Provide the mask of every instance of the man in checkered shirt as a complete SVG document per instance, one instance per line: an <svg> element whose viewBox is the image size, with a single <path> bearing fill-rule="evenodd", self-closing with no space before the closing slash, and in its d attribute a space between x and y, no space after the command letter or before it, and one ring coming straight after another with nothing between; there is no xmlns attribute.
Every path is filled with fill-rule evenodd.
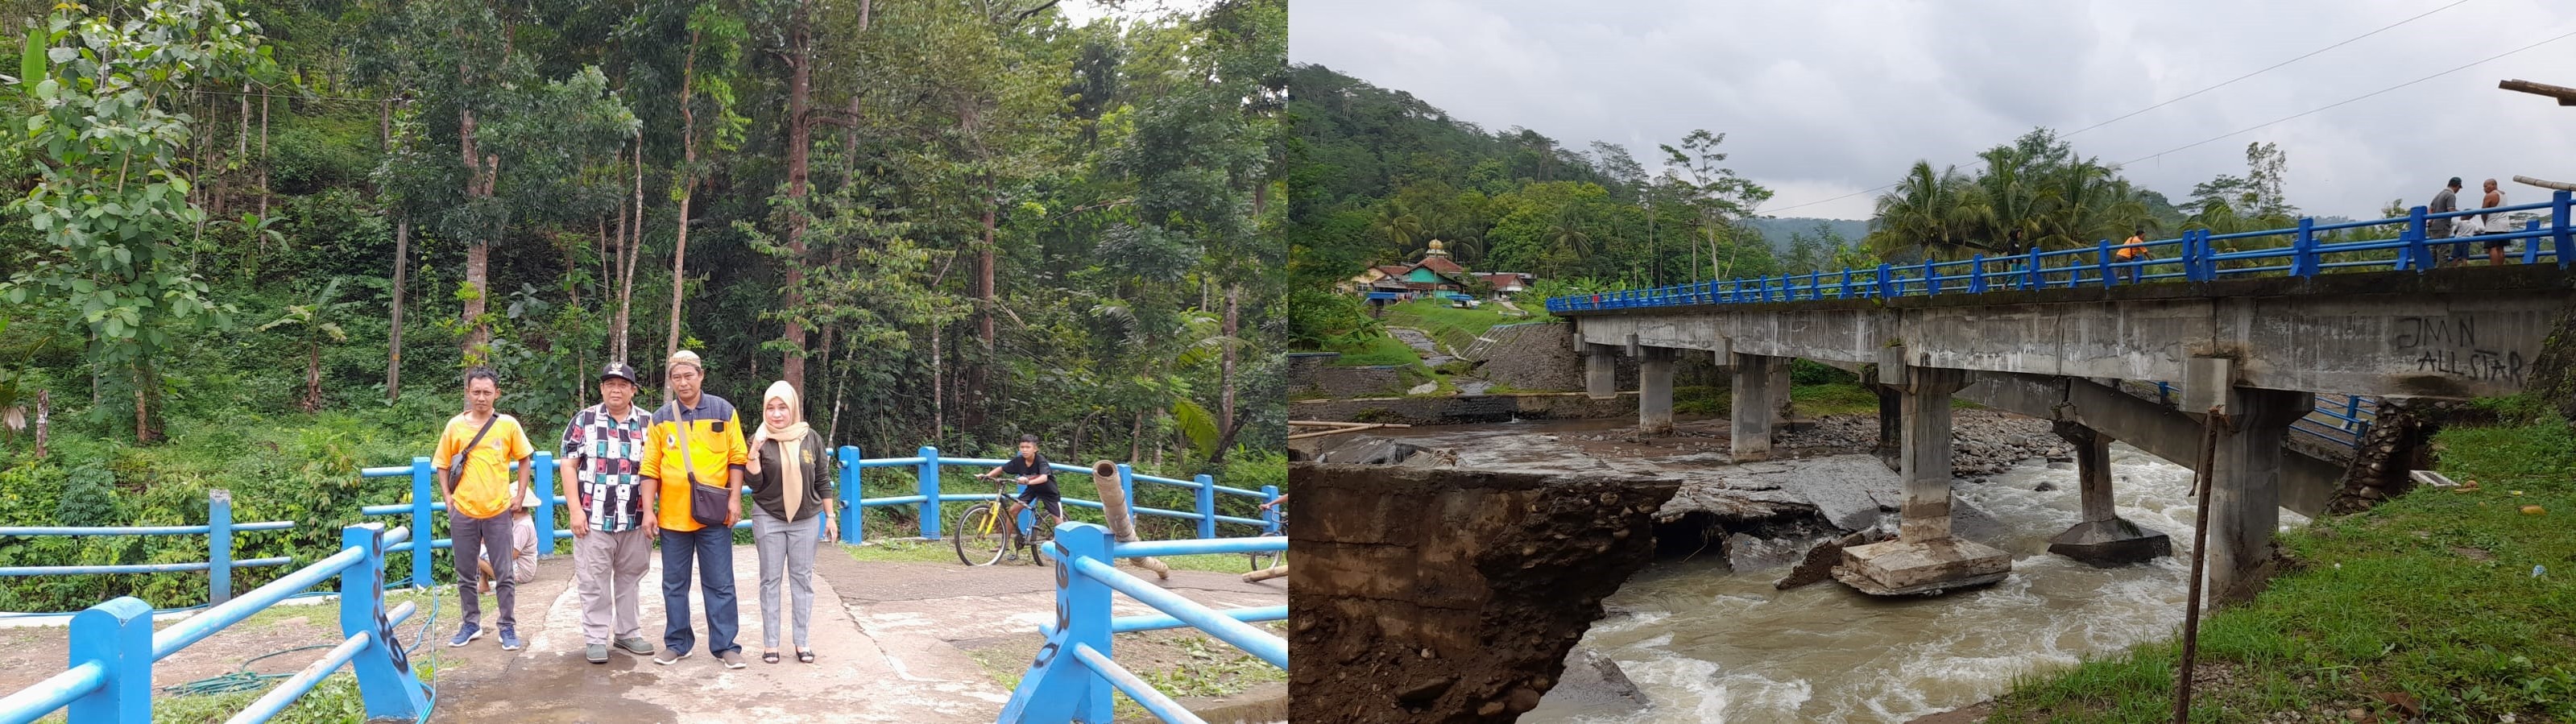
<svg viewBox="0 0 2576 724"><path fill-rule="evenodd" d="M651 414L633 403L637 372L624 362L611 362L600 372L599 389L603 402L575 413L562 435L559 475L575 541L576 586L581 602L581 627L586 644L585 659L594 664L607 662L612 636L615 647L639 656L654 654L655 647L639 633L639 581L648 569L652 541L657 535L655 519L642 510L639 473Z"/></svg>

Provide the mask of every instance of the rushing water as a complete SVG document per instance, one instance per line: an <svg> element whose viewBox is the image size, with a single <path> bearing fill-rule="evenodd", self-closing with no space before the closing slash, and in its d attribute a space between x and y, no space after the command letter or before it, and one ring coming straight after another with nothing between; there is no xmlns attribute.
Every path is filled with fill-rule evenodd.
<svg viewBox="0 0 2576 724"><path fill-rule="evenodd" d="M2182 617L2189 559L2177 556L2124 568L2100 569L2046 552L2047 539L2078 522L2076 471L2031 465L1957 488L1955 494L2003 522L2011 539L1983 541L2013 554L2013 575L1993 587L1932 598L1874 599L1830 581L1783 592L1771 586L1782 570L1730 573L1721 559L1658 564L1640 573L1607 602L1617 612L1594 625L1582 644L1615 660L1651 703L1642 710L1575 707L1551 698L1521 721L1632 724L1675 722L1898 722L1978 702L2004 692L2016 676L2057 669L2175 633ZM2193 513L2190 471L2122 445L2113 448L2115 502L2122 517L2170 535L2177 553L2188 553ZM2305 523L2284 510L2285 526ZM2056 491L2034 492L2041 482L2054 483Z"/></svg>

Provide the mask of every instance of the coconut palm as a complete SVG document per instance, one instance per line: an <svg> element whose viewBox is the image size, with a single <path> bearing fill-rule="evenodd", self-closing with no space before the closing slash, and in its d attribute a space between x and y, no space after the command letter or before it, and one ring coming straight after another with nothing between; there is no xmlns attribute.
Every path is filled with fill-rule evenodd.
<svg viewBox="0 0 2576 724"><path fill-rule="evenodd" d="M1896 188L1878 198L1867 241L1882 258L1955 256L1991 216L1979 188L1951 166L1935 173L1927 161L1918 161Z"/></svg>

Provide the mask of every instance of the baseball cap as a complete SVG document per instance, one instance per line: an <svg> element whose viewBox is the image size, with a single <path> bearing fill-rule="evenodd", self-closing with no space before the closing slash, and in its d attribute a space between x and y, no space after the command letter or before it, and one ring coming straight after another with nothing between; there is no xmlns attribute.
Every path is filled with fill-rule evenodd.
<svg viewBox="0 0 2576 724"><path fill-rule="evenodd" d="M622 362L609 362L602 370L599 376L601 380L612 378L620 378L632 383L638 383L638 375L632 367Z"/></svg>

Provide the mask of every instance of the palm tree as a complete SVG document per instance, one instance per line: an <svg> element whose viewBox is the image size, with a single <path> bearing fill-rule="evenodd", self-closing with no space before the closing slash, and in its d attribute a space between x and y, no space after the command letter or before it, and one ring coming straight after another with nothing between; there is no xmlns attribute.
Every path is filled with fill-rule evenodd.
<svg viewBox="0 0 2576 724"><path fill-rule="evenodd" d="M326 338L333 343L346 342L347 334L336 321L341 311L358 304L354 302L334 302L343 278L335 277L326 284L311 304L285 307L284 316L257 327L262 332L282 326L298 326L304 328L304 343L308 350L307 387L301 406L307 413L317 411L321 405L319 373L319 354Z"/></svg>
<svg viewBox="0 0 2576 724"><path fill-rule="evenodd" d="M1910 249L1923 258L1952 254L1966 246L1973 233L1992 217L1980 190L1952 166L1936 174L1927 161L1918 161L1897 188L1878 198L1867 241L1882 258L1897 258Z"/></svg>
<svg viewBox="0 0 2576 724"><path fill-rule="evenodd" d="M1379 208L1372 226L1378 231L1385 234L1399 252L1409 256L1415 244L1424 238L1424 225L1420 215L1407 207L1402 202L1391 199Z"/></svg>
<svg viewBox="0 0 2576 724"><path fill-rule="evenodd" d="M1593 256L1592 236L1583 229L1576 204L1568 203L1559 209L1555 223L1548 229L1547 238L1553 246L1546 258L1552 261L1566 258L1555 252L1572 252L1572 259L1587 260ZM1550 276L1557 276L1562 267L1550 271Z"/></svg>

